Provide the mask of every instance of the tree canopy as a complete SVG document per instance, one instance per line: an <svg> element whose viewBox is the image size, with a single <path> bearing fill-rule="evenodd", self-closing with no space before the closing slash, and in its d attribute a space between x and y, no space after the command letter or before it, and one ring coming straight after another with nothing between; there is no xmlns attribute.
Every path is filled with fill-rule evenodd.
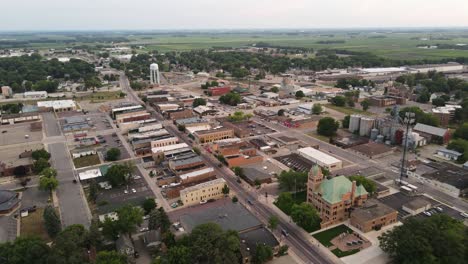
<svg viewBox="0 0 468 264"><path fill-rule="evenodd" d="M61 222L56 210L51 206L47 206L44 210L43 214L44 222L46 230L50 237L54 238L55 237L56 237L61 230Z"/></svg>
<svg viewBox="0 0 468 264"><path fill-rule="evenodd" d="M377 187L374 181L363 176L357 175L353 176L351 176L350 175L349 180L354 181L356 181L357 185L363 185L367 192L371 194L375 193L377 189Z"/></svg>
<svg viewBox="0 0 468 264"><path fill-rule="evenodd" d="M105 176L113 186L119 186L124 184L128 182L133 171L133 167L129 164L113 164L108 170L104 176Z"/></svg>
<svg viewBox="0 0 468 264"><path fill-rule="evenodd" d="M195 98L192 105L194 108L201 105L206 105L207 102L206 101L204 98Z"/></svg>
<svg viewBox="0 0 468 264"><path fill-rule="evenodd" d="M40 160L38 159L42 158L46 160L49 160L51 156L49 152L48 152L44 149L38 149L40 150L36 150L31 153L33 159L36 160Z"/></svg>
<svg viewBox="0 0 468 264"><path fill-rule="evenodd" d="M382 250L388 254L395 263L409 264L438 263L442 264L461 263L465 263L468 250L468 231L461 221L456 220L445 214L437 214L427 218L410 218L405 221L404 225L398 226L389 231L385 232L379 239Z"/></svg>
<svg viewBox="0 0 468 264"><path fill-rule="evenodd" d="M106 153L106 160L111 161L115 161L119 159L121 155L121 152L119 148L110 148Z"/></svg>
<svg viewBox="0 0 468 264"><path fill-rule="evenodd" d="M306 172L298 172L291 170L287 171L282 171L279 176L279 180L280 188L284 190L290 191L294 191L294 190L298 191L303 190L306 188L308 175Z"/></svg>
<svg viewBox="0 0 468 264"><path fill-rule="evenodd" d="M316 230L320 229L320 224L321 220L315 208L311 205L305 202L300 204L296 204L292 206L290 215L294 222L304 229L308 232L312 232Z"/></svg>
<svg viewBox="0 0 468 264"><path fill-rule="evenodd" d="M331 117L325 117L321 119L320 118L317 128L317 133L321 135L331 137L329 136L334 136L339 127L340 123Z"/></svg>
<svg viewBox="0 0 468 264"><path fill-rule="evenodd" d="M220 96L219 100L221 103L233 106L237 106L237 104L241 103L242 100L240 95L236 93L230 92L221 96Z"/></svg>

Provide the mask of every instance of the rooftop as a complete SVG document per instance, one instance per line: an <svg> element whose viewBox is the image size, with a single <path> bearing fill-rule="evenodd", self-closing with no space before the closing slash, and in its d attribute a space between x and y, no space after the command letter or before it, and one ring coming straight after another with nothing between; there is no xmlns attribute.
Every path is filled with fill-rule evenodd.
<svg viewBox="0 0 468 264"><path fill-rule="evenodd" d="M360 221L365 222L371 221L377 218L387 215L391 213L396 212L396 210L376 200L372 199L366 201L364 205L361 207L357 208L352 212L352 216L356 218Z"/></svg>
<svg viewBox="0 0 468 264"><path fill-rule="evenodd" d="M178 125L183 125L197 123L204 123L208 122L207 120L199 118L200 117L193 117L189 118L179 119L175 120L175 123Z"/></svg>
<svg viewBox="0 0 468 264"><path fill-rule="evenodd" d="M302 148L297 150L300 155L302 155L307 158L312 158L318 160L323 163L329 165L337 163L341 161L336 158L318 150L314 148L310 147L305 147L307 148Z"/></svg>
<svg viewBox="0 0 468 264"><path fill-rule="evenodd" d="M419 209L428 205L430 205L430 202L426 200L420 198L416 198L412 200L403 205L404 206L410 209L415 210Z"/></svg>
<svg viewBox="0 0 468 264"><path fill-rule="evenodd" d="M424 177L429 179L434 180L451 185L461 190L468 189L468 170L464 168L459 167L449 163L443 162L431 162L424 165L431 167L436 171L429 172L422 175Z"/></svg>
<svg viewBox="0 0 468 264"><path fill-rule="evenodd" d="M448 129L445 129L427 125L419 123L414 126L413 130L425 133L432 135L435 135L441 137L445 137L443 136L447 133Z"/></svg>
<svg viewBox="0 0 468 264"><path fill-rule="evenodd" d="M325 179L322 183L319 188L319 192L322 194L322 198L330 204L334 204L340 202L344 194L351 192L352 187L352 183L349 179L344 176L339 176L329 179ZM367 194L367 192L363 186L359 185L356 189L355 197Z"/></svg>
<svg viewBox="0 0 468 264"><path fill-rule="evenodd" d="M152 152L155 153L160 152L164 152L178 149L183 148L190 147L185 143L180 143L178 144L170 145L161 147L153 148L152 147Z"/></svg>
<svg viewBox="0 0 468 264"><path fill-rule="evenodd" d="M257 229L241 233L239 235L241 242L241 251L244 250L249 251L250 255L254 256L256 252L256 247L261 244L269 246L273 248L279 245L277 240L270 231L265 228L259 228Z"/></svg>
<svg viewBox="0 0 468 264"><path fill-rule="evenodd" d="M91 169L93 170L89 170L79 173L79 179L83 181L83 180L87 180L100 177L102 176L101 170L99 169Z"/></svg>
<svg viewBox="0 0 468 264"><path fill-rule="evenodd" d="M217 179L202 183L192 186L191 186L180 191L180 195L183 196L183 194L194 191L211 186L219 184L226 183L225 179L219 178Z"/></svg>
<svg viewBox="0 0 468 264"><path fill-rule="evenodd" d="M8 211L15 207L19 202L19 200L17 197L17 193L12 191L6 190L0 190L0 211Z"/></svg>
<svg viewBox="0 0 468 264"><path fill-rule="evenodd" d="M229 201L216 207L204 208L204 210L194 211L190 212L190 214L185 214L180 217L180 221L187 231L190 232L198 225L211 222L220 225L223 230L234 230L240 232L248 230L257 227L259 227L263 224L241 204Z"/></svg>
<svg viewBox="0 0 468 264"><path fill-rule="evenodd" d="M200 170L192 171L188 173L183 174L179 176L182 180L189 178L194 177L208 173L212 172L215 170L211 167L207 167Z"/></svg>
<svg viewBox="0 0 468 264"><path fill-rule="evenodd" d="M58 109L65 108L73 108L77 106L73 100L54 100L52 101L43 101L37 102L38 107L42 107Z"/></svg>

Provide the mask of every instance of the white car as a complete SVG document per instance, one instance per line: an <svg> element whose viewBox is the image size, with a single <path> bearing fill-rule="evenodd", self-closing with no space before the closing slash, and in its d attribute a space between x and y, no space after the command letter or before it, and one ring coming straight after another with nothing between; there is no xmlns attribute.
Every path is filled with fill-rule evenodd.
<svg viewBox="0 0 468 264"><path fill-rule="evenodd" d="M431 213L427 211L422 212L427 216L431 216Z"/></svg>
<svg viewBox="0 0 468 264"><path fill-rule="evenodd" d="M132 192L135 193L136 193L136 189L132 188Z"/></svg>
<svg viewBox="0 0 468 264"><path fill-rule="evenodd" d="M140 232L144 232L149 231L149 228L148 227L144 227L140 229Z"/></svg>
<svg viewBox="0 0 468 264"><path fill-rule="evenodd" d="M462 212L459 214L465 218L468 218L468 213L464 212Z"/></svg>
<svg viewBox="0 0 468 264"><path fill-rule="evenodd" d="M204 204L208 202L206 200L202 200L201 199L200 204Z"/></svg>
<svg viewBox="0 0 468 264"><path fill-rule="evenodd" d="M123 193L128 194L128 190L127 189L123 191L125 192Z"/></svg>

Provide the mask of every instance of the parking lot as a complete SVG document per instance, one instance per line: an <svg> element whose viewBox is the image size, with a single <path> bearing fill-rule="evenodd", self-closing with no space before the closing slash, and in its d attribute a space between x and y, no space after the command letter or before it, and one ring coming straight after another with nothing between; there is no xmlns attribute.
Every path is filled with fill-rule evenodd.
<svg viewBox="0 0 468 264"><path fill-rule="evenodd" d="M21 124L8 125L4 125L0 126L0 145L2 146L14 144L19 144L24 143L41 141L43 137L42 130L36 131L31 131L30 127L32 123L19 123Z"/></svg>
<svg viewBox="0 0 468 264"><path fill-rule="evenodd" d="M383 197L378 199L383 203L398 211L398 220L401 221L405 218L409 216L409 213L403 211L402 206L407 203L414 199L419 198L423 199L427 201L431 204L431 208L433 208L429 210L435 214L439 214L441 213L446 214L457 220L464 220L464 219L457 210L455 210L428 197L423 195L415 196L408 196L400 192L398 192L391 195ZM413 216L419 218L424 218L428 217L424 213L420 213L420 214ZM441 207L442 211L435 209L435 207Z"/></svg>
<svg viewBox="0 0 468 264"><path fill-rule="evenodd" d="M276 131L267 127L263 125L252 121L251 122L243 121L245 122L241 122L235 123L236 126L243 131L248 131L250 136L263 135L269 134L271 133L275 133Z"/></svg>
<svg viewBox="0 0 468 264"><path fill-rule="evenodd" d="M120 140L117 136L107 135L103 135L97 139L102 139L106 142L101 143L102 147L100 150L102 157L105 157L108 150L112 148L117 148L121 151L120 160L127 159L131 157L130 155Z"/></svg>
<svg viewBox="0 0 468 264"><path fill-rule="evenodd" d="M135 173L136 179L131 180L127 186L115 187L109 190L101 189L98 195L96 204L97 204L96 211L98 215L106 214L112 212L121 207L127 204L137 205L141 205L143 201L147 198L154 197L152 192L146 182L143 178L139 173Z"/></svg>

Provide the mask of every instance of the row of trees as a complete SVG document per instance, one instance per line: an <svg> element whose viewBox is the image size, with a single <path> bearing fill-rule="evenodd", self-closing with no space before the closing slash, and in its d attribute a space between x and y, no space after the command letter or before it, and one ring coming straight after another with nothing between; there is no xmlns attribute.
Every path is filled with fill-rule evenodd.
<svg viewBox="0 0 468 264"><path fill-rule="evenodd" d="M93 65L81 60L71 58L69 62L61 62L56 59L46 60L36 53L29 56L13 57L0 59L0 86L6 85L11 86L14 92L22 92L25 90L35 90L40 91L55 92L59 83L53 80L48 80L48 76L50 76L54 79L67 79L75 81L91 77L96 75Z"/></svg>

